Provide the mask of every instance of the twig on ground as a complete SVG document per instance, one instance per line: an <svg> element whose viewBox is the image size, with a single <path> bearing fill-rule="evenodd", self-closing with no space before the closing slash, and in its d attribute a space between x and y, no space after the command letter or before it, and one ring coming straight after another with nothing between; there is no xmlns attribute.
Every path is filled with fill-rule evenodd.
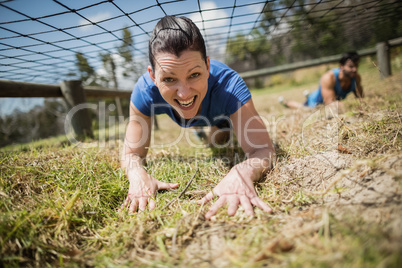
<svg viewBox="0 0 402 268"><path fill-rule="evenodd" d="M182 192L175 198L170 201L164 208L165 209L170 206L173 202L181 197L186 191L191 184L193 180L198 172L199 169L197 168L195 172L190 180Z"/></svg>
<svg viewBox="0 0 402 268"><path fill-rule="evenodd" d="M395 146L395 143L399 133L399 129L398 129L396 134L393 140L393 144L391 145Z"/></svg>

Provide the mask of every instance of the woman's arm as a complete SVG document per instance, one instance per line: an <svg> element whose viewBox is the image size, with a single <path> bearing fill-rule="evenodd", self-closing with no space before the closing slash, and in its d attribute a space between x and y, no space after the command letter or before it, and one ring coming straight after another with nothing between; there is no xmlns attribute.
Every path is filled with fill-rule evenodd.
<svg viewBox="0 0 402 268"><path fill-rule="evenodd" d="M150 142L151 130L151 117L147 116L143 114L136 108L132 102L130 104L130 112L129 121L126 132L124 143L123 151L121 161L121 166L123 170L127 173L127 169L137 166L142 166L144 160L147 154Z"/></svg>
<svg viewBox="0 0 402 268"><path fill-rule="evenodd" d="M258 180L268 171L273 167L273 163L276 159L275 154L275 150L268 133L266 127L255 108L252 99L251 99L246 103L237 111L230 116L237 139L248 159L239 164L245 168L248 166L252 167L250 170L250 178L254 181Z"/></svg>
<svg viewBox="0 0 402 268"><path fill-rule="evenodd" d="M234 166L230 171L214 189L198 202L200 204L210 201L216 194L219 198L211 207L205 216L209 220L220 208L228 203L228 215L235 215L239 205L243 206L247 215L254 215L253 205L261 209L266 212L272 212L270 207L258 197L254 187L254 183L264 176L267 171L271 169L275 160L275 151L265 126L254 107L251 99L237 111L231 115L231 119L236 136L241 146L247 157L246 160Z"/></svg>
<svg viewBox="0 0 402 268"><path fill-rule="evenodd" d="M122 206L122 209L128 208L130 212L141 211L145 210L147 205L150 211L156 207L155 198L155 194L160 189L178 188L178 184L160 182L148 174L144 167L145 160L150 142L151 132L151 117L143 115L131 102L130 107L130 120L127 127L123 151L121 158L121 167L125 172L130 184L128 194L126 199Z"/></svg>

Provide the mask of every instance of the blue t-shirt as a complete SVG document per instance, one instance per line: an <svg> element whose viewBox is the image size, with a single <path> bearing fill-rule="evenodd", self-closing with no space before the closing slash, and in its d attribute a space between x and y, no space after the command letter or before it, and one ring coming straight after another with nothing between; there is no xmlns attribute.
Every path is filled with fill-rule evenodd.
<svg viewBox="0 0 402 268"><path fill-rule="evenodd" d="M229 116L235 112L251 98L250 91L239 74L224 64L214 60L210 60L210 74L208 80L208 89L205 97L202 101L201 114L192 119L186 120L179 118L175 115L174 110L162 97L158 89L153 82L148 71L138 79L131 96L131 100L137 109L146 116L151 116L157 114L167 114L174 121L182 127L199 126L215 126L229 120Z"/></svg>
<svg viewBox="0 0 402 268"><path fill-rule="evenodd" d="M338 100L340 100L345 99L348 94L355 91L355 78L352 79L351 82L350 88L347 90L343 90L341 87L338 75L339 75L340 68L335 68L331 70L334 74L336 80L334 89L337 101ZM305 105L310 107L314 107L320 104L324 103L323 98L321 92L321 84L320 84L318 89L313 92L309 94L306 102Z"/></svg>

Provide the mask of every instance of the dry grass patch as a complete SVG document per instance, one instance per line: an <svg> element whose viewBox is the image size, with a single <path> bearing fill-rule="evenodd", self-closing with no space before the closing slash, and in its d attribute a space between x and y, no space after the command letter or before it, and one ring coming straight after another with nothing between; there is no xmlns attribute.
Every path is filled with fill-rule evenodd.
<svg viewBox="0 0 402 268"><path fill-rule="evenodd" d="M363 103L347 100L348 113L338 114L330 119L322 116L310 117L317 111L291 111L280 108L264 109L263 102L270 98L274 103L277 99L269 95L256 99L256 105L267 118L267 126L276 144L278 155L276 166L256 187L260 197L272 206L273 214L264 214L257 208L255 217L247 217L241 208L234 217L229 217L223 209L212 221L206 221L203 216L210 205L200 206L195 202L213 188L236 162L242 160L244 156L238 147L215 150L203 147L193 148L185 140L171 146L158 146L151 148L148 159L147 171L160 180L180 183L179 189L159 192L157 196L158 204L154 211L135 214L117 211L127 194L128 182L119 168L119 145L99 148L96 142L86 145L86 149L78 146L29 148L24 150L0 153L0 257L2 266L44 267L48 266L73 267L189 267L284 267L399 267L401 260L402 223L401 176L402 169L400 109L401 105L400 90L401 72L384 81L368 80L372 73L367 76L368 85L364 83L367 97ZM169 119L161 117L160 124L161 130L155 131L155 143L176 139L180 130L169 131ZM177 199L197 170L194 180L182 196ZM348 151L339 151L338 144Z"/></svg>

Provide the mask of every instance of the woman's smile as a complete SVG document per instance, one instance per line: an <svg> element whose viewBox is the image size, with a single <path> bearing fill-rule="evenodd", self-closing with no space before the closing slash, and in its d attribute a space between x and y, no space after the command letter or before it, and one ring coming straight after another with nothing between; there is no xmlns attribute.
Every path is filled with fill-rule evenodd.
<svg viewBox="0 0 402 268"><path fill-rule="evenodd" d="M183 101L184 100L175 99L175 101L183 108L181 109L187 110L191 110L195 105L195 101L197 97L198 96L195 96L187 100Z"/></svg>

